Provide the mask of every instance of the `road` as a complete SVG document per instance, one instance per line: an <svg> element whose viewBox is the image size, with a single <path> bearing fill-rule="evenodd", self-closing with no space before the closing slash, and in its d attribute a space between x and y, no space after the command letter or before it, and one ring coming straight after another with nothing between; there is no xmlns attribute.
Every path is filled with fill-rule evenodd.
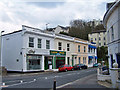
<svg viewBox="0 0 120 90"><path fill-rule="evenodd" d="M51 73L44 74L30 75L25 75L10 77L4 77L2 82L6 84L5 85L3 88L50 88L48 89L53 88L53 85L54 79L56 79L56 86L59 87L60 87L67 84L68 83L72 82L85 77L91 75L96 74L96 68L88 68L90 69L77 70L65 72Z"/></svg>

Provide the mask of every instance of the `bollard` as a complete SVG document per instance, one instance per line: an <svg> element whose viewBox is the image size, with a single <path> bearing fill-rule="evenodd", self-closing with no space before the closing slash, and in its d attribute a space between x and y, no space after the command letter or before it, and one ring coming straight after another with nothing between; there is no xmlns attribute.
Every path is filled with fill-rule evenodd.
<svg viewBox="0 0 120 90"><path fill-rule="evenodd" d="M54 79L53 90L56 90L56 79Z"/></svg>

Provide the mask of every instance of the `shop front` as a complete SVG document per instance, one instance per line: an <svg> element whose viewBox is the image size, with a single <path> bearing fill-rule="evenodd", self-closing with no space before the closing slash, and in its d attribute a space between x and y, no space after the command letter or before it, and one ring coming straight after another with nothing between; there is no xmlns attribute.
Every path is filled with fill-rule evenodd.
<svg viewBox="0 0 120 90"><path fill-rule="evenodd" d="M50 50L50 55L54 56L53 57L52 64L53 69L58 69L59 67L60 66L65 64L65 62L66 52L64 51L60 51Z"/></svg>
<svg viewBox="0 0 120 90"><path fill-rule="evenodd" d="M27 70L40 70L42 67L42 61L41 63L42 59L42 56L41 55L31 54L27 54Z"/></svg>

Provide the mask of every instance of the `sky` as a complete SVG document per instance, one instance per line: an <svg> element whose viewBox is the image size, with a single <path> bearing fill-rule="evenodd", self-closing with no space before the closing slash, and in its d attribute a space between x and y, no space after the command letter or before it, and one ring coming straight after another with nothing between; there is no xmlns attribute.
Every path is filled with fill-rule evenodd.
<svg viewBox="0 0 120 90"><path fill-rule="evenodd" d="M102 20L104 15L106 11L106 3L112 2L116 0L1 0L0 3L0 28L1 32L2 30L6 31L3 33L8 33L22 29L22 25L25 25L37 28L44 30L46 28L46 24L49 23L48 26L48 28L52 28L57 26L58 25L65 26L69 26L69 24L71 20L80 19L89 21L95 19L100 19Z"/></svg>

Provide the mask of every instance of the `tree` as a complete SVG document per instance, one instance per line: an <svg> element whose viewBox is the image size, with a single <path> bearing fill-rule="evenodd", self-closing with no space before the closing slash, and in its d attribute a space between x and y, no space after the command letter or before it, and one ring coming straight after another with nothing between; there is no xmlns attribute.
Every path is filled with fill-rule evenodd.
<svg viewBox="0 0 120 90"><path fill-rule="evenodd" d="M70 27L71 25L68 35L79 38L86 40L88 40L88 34L91 33L92 29L92 27L91 27L89 22L82 20L81 20L77 19L79 20L74 20L70 22Z"/></svg>
<svg viewBox="0 0 120 90"><path fill-rule="evenodd" d="M107 63L108 63L107 57L106 57L108 54L108 48L103 46L102 47L98 47L97 49L97 53L98 61L100 64L102 60L104 60L106 64Z"/></svg>
<svg viewBox="0 0 120 90"><path fill-rule="evenodd" d="M101 24L97 25L94 29L95 31L100 30L104 30L105 29L103 25L104 24Z"/></svg>
<svg viewBox="0 0 120 90"><path fill-rule="evenodd" d="M65 32L60 32L60 34L67 35L69 34Z"/></svg>

